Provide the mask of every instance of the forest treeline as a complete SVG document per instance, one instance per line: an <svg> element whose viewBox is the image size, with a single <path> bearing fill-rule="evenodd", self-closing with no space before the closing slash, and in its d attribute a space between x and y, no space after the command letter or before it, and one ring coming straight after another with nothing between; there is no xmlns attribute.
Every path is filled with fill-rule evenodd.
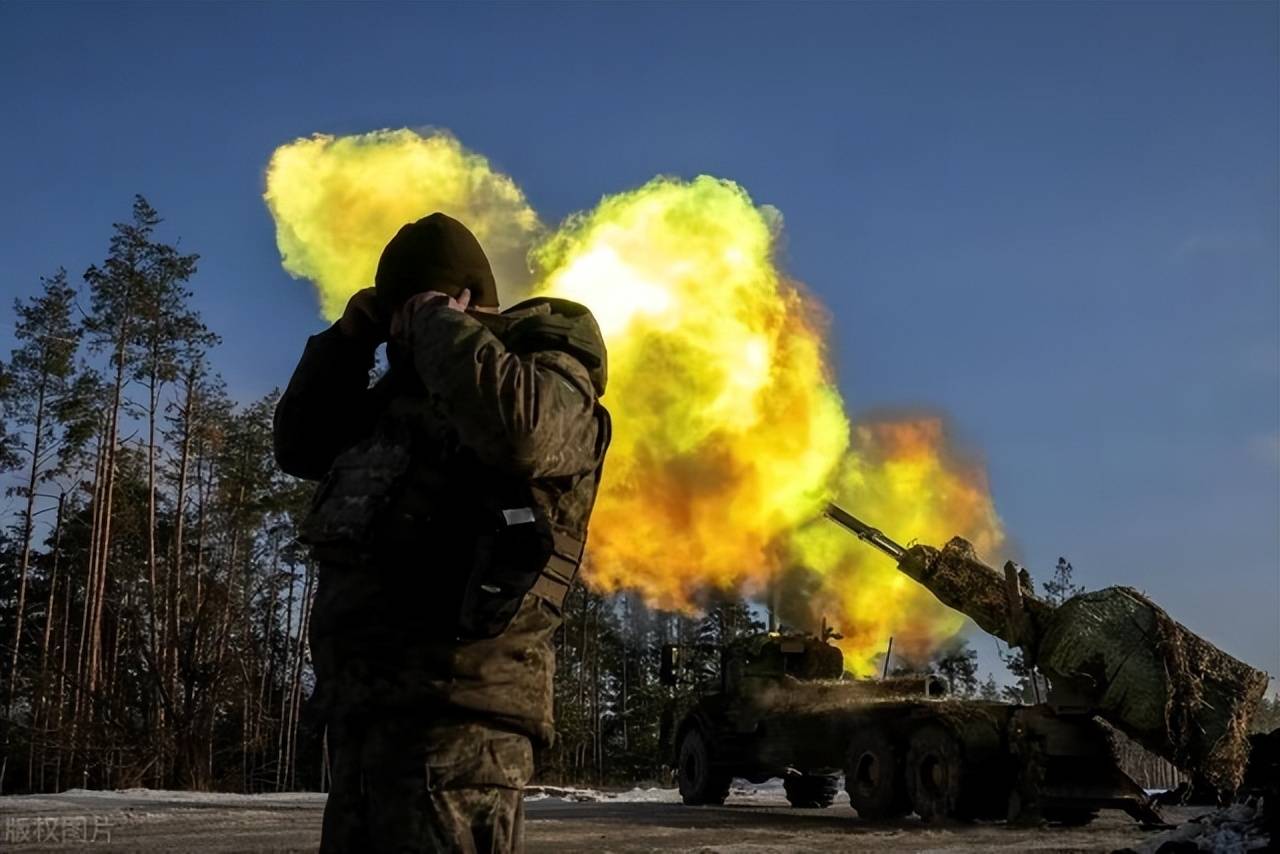
<svg viewBox="0 0 1280 854"><path fill-rule="evenodd" d="M271 423L276 393L248 402L232 400L211 359L219 340L193 307L191 289L200 259L158 236L161 217L144 198L135 197L129 218L111 228L104 258L75 277L56 267L15 301L11 322L15 348L0 366L0 474L6 487L0 538L0 792L55 791L75 787L152 787L260 792L323 787L323 737L305 711L313 680L306 640L316 568L295 539L296 526L310 499L311 485L280 473L272 458ZM557 635L556 707L558 742L540 758L540 778L569 784L666 780L662 738L676 709L718 674L719 656L708 650L763 628L751 608L733 597L714 602L700 617L655 612L629 595L601 596L579 585L566 602L564 627ZM1009 663L1020 681L1009 689L978 680L974 652L962 646L923 666L940 673L959 694L1028 699L1035 688L1016 659ZM672 641L697 650L676 690L658 684L658 648Z"/></svg>

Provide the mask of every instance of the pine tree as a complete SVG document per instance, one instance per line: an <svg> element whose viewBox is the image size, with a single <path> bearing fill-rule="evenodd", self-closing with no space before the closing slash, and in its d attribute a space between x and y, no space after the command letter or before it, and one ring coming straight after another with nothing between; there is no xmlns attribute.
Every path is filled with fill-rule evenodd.
<svg viewBox="0 0 1280 854"><path fill-rule="evenodd" d="M103 670L103 619L112 536L113 506L116 494L121 409L125 404L125 387L133 371L144 299L156 287L150 280L154 271L164 270L163 252L151 238L160 218L142 196L134 197L132 222L115 224L107 257L101 266L93 265L83 274L90 291L91 311L84 324L92 350L108 354L111 377L100 437L101 454L95 481L93 535L88 559L89 595L84 658L80 662L80 681L85 713L92 715Z"/></svg>
<svg viewBox="0 0 1280 854"><path fill-rule="evenodd" d="M4 708L6 718L10 716L16 695L25 620L26 597L32 550L38 486L56 471L59 455L69 452L63 445L64 418L71 409L65 402L75 388L73 379L80 332L72 317L76 291L68 285L65 270L60 269L50 277L42 278L42 293L25 302L15 301L15 338L20 345L13 351L7 381L7 412L24 431L18 452L24 469L22 484L9 490L23 499L17 542L20 549L17 596L7 665Z"/></svg>
<svg viewBox="0 0 1280 854"><path fill-rule="evenodd" d="M1264 696L1257 711L1251 721L1249 729L1251 733L1270 733L1280 729L1280 695L1273 694L1269 697Z"/></svg>
<svg viewBox="0 0 1280 854"><path fill-rule="evenodd" d="M13 385L12 376L4 362L0 360L0 475L16 466L19 460L17 450L18 437L10 433L9 414L12 404Z"/></svg>
<svg viewBox="0 0 1280 854"><path fill-rule="evenodd" d="M1014 685L1007 685L1002 688L1002 694L1005 700L1012 703L1023 703L1028 704L1044 702L1047 698L1048 684L1044 677L1029 664L1021 648L1012 648L1007 651L1001 651L1000 656L1007 669L1016 679Z"/></svg>
<svg viewBox="0 0 1280 854"><path fill-rule="evenodd" d="M1047 680L1028 663L1022 650L1018 648L1001 653L1001 657L1010 673L1016 677L1016 684L1003 687L1003 695L1008 702L1023 703L1043 702L1047 698L1049 686ZM1052 577L1042 585L1046 600L1054 605L1060 605L1068 599L1084 592L1084 588L1074 582L1072 564L1064 557L1059 557Z"/></svg>
<svg viewBox="0 0 1280 854"><path fill-rule="evenodd" d="M180 255L175 247L151 243L150 271L140 282L142 292L136 326L132 378L143 385L147 394L144 406L147 429L148 532L147 551L149 620L148 627L152 660L167 674L168 668L167 655L163 654L161 626L168 630L168 622L162 615L159 574L159 550L157 544L157 430L162 411L162 395L166 386L179 375L182 357L197 359L217 341L187 304L191 295L184 285L195 272L198 255ZM159 217L149 207L144 217L159 224Z"/></svg>
<svg viewBox="0 0 1280 854"><path fill-rule="evenodd" d="M1043 583L1045 597L1052 605L1060 605L1068 599L1083 592L1084 588L1075 584L1073 580L1073 565L1064 557L1059 557L1053 574L1049 581Z"/></svg>
<svg viewBox="0 0 1280 854"><path fill-rule="evenodd" d="M935 657L934 668L938 674L947 680L949 693L954 696L968 697L973 695L978 689L977 670L977 652L964 641Z"/></svg>
<svg viewBox="0 0 1280 854"><path fill-rule="evenodd" d="M196 259L157 239L158 214L139 197L129 222L116 225L106 259L86 272L89 314L79 328L71 319L71 290L61 274L17 313L19 346L36 352L21 324L61 322L69 340L84 334L89 364L76 364L74 347L50 377L42 409L38 385L26 381L34 357L0 369L0 453L23 466L10 521L0 532L0 687L21 725L9 726L0 779L25 752L28 789L57 789L67 784L217 786L256 790L318 783L319 746L298 725L312 678L306 638L316 570L294 537L308 505L311 487L276 472L270 451L273 395L237 410L206 358L215 340L189 308L185 285ZM617 673L629 696L643 668L611 638L613 600L596 596L592 628L597 637L584 673L591 696L591 765L597 775L631 741L632 725L619 695ZM614 722L625 720L628 733L619 749ZM62 307L35 306L57 291ZM48 535L35 518L47 510Z"/></svg>
<svg viewBox="0 0 1280 854"><path fill-rule="evenodd" d="M156 425L163 385L173 377L176 354L182 342L208 335L185 305L188 294L183 285L195 271L196 255L181 254L175 246L156 240L154 233L162 218L142 196L134 197L131 222L116 224L105 261L86 270L85 278L90 290L91 310L84 324L93 351L107 354L111 376L100 436L101 453L95 478L93 534L90 551L85 653L79 664L85 714L95 715L100 685L111 675L105 659L103 614L109 592L108 573L112 564L117 481L123 448L120 441L121 417L127 406L126 387L131 381L141 381L148 392L141 413L148 423L145 448L146 518L144 529L146 578L144 591L126 590L131 607L145 604L144 612L130 611L130 629L140 626L148 640L145 658L151 680L149 714L163 707L156 701L163 666L158 627L161 623L158 572L156 468ZM163 718L155 720L157 734L162 730ZM154 770L159 775L164 767L162 759Z"/></svg>

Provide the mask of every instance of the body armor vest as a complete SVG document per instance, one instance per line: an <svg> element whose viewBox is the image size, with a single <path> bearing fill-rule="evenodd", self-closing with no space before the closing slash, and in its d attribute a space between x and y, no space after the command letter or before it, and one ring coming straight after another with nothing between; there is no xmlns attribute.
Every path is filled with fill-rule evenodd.
<svg viewBox="0 0 1280 854"><path fill-rule="evenodd" d="M588 520L599 480L600 468L570 476L527 479L485 465L460 440L448 417L427 394L410 366L393 358L391 367L374 388L384 407L370 435L340 454L318 488L299 537L320 561L375 567L378 572L401 576L407 595L420 594L431 614L424 622L444 635L462 638L493 638L505 630L528 592L537 595L559 611L581 564ZM603 371L603 362L590 364L589 340L568 340L563 322L553 313L540 315L556 322L539 325L536 316L521 311L523 304L502 315L475 315L513 352L553 349L570 353L590 371ZM609 438L609 418L596 402L601 459Z"/></svg>

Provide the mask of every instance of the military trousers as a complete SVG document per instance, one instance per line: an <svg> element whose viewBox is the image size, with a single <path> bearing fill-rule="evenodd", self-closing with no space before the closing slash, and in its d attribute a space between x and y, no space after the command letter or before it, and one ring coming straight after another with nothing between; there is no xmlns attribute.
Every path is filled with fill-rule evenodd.
<svg viewBox="0 0 1280 854"><path fill-rule="evenodd" d="M397 716L367 716L331 721L327 730L332 783L324 814L320 854L417 854L421 852L460 852L464 854L502 854L523 851L523 789L533 772L532 748L528 737L474 723L439 724Z"/></svg>

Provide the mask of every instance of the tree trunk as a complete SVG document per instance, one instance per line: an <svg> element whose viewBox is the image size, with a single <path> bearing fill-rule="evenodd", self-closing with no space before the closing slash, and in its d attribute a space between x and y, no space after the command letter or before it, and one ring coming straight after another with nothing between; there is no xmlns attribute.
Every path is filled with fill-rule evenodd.
<svg viewBox="0 0 1280 854"><path fill-rule="evenodd" d="M293 677L288 752L288 786L291 790L296 786L297 744L298 727L302 705L302 676L309 647L308 635L317 574L317 570L307 561L305 584L301 603L302 611L300 618L296 657Z"/></svg>
<svg viewBox="0 0 1280 854"><path fill-rule="evenodd" d="M88 680L88 700L92 708L102 665L102 617L105 603L111 536L111 527L114 496L116 456L119 432L119 411L122 405L129 324L127 316L121 323L116 354L116 374L109 411L107 454L104 469L103 507L98 538L97 558L98 566L94 607L90 629Z"/></svg>
<svg viewBox="0 0 1280 854"><path fill-rule="evenodd" d="M18 667L25 606L26 591L30 562L34 520L35 489L39 474L40 460L44 437L45 404L47 376L42 376L38 392L31 455L31 462L28 472L22 527L22 551L19 564L19 581L9 674L6 687L5 718L11 718L13 700L17 692Z"/></svg>
<svg viewBox="0 0 1280 854"><path fill-rule="evenodd" d="M157 550L156 487L156 418L161 386L159 375L159 358L153 345L148 387L147 496L147 536L148 602L149 608L148 633L151 652L152 679L149 689L154 717L155 762L153 775L157 785L163 785L166 764L164 748L167 742L167 718L164 704L158 700L162 682L167 679L169 655L167 631L168 621L162 614L159 591ZM164 636L159 632L162 624L165 628Z"/></svg>
<svg viewBox="0 0 1280 854"><path fill-rule="evenodd" d="M288 776L285 766L285 746L290 728L289 723L292 717L294 640L292 635L293 627L293 611L297 577L294 564L290 564L288 596L286 602L286 622L284 630L285 646L285 665L288 670L288 686L282 686L280 701L280 723L277 729L276 774L276 791L282 791L283 782Z"/></svg>
<svg viewBox="0 0 1280 854"><path fill-rule="evenodd" d="M603 764L601 736L601 710L600 706L601 698L599 665L601 640L600 635L600 620L601 602L597 601L594 616L594 641L593 645L592 674L593 689L592 700L593 730L593 757L595 769L595 783L600 784L603 771Z"/></svg>
<svg viewBox="0 0 1280 854"><path fill-rule="evenodd" d="M196 383L194 366L187 375L182 413L183 421L179 460L178 480L176 497L172 559L168 582L168 635L175 646L174 650L172 671L170 675L171 688L176 690L179 635L181 618L182 576L185 542L186 496L192 436L192 426L195 413L194 390Z"/></svg>
<svg viewBox="0 0 1280 854"><path fill-rule="evenodd" d="M63 516L66 496L63 492L59 497L56 514L53 556L49 593L46 601L45 620L42 636L39 673L32 701L32 736L29 740L28 773L28 789L32 791L33 781L32 767L35 753L35 734L39 729L42 718L46 718L47 666L55 612L56 594L59 577L59 569ZM43 789L43 769L45 762L45 744L42 740L41 751L41 789Z"/></svg>
<svg viewBox="0 0 1280 854"><path fill-rule="evenodd" d="M79 743L78 739L84 728L83 716L87 718L89 681L89 663L91 656L89 635L93 620L92 615L96 608L99 532L102 522L106 476L108 433L111 418L107 417L102 420L95 457L95 471L91 494L92 509L89 546L86 564L84 596L76 658L74 695L71 713L68 765L69 773L74 773Z"/></svg>
<svg viewBox="0 0 1280 854"><path fill-rule="evenodd" d="M147 492L147 551L149 620L148 629L152 666L158 670L153 675L153 679L160 679L167 668L167 653L162 653L158 625L162 620L159 601L156 535L156 468L155 461L156 439L156 414L160 389L158 358L153 347L149 376L148 391ZM163 739L164 720L163 706L153 702L158 727L157 738Z"/></svg>

